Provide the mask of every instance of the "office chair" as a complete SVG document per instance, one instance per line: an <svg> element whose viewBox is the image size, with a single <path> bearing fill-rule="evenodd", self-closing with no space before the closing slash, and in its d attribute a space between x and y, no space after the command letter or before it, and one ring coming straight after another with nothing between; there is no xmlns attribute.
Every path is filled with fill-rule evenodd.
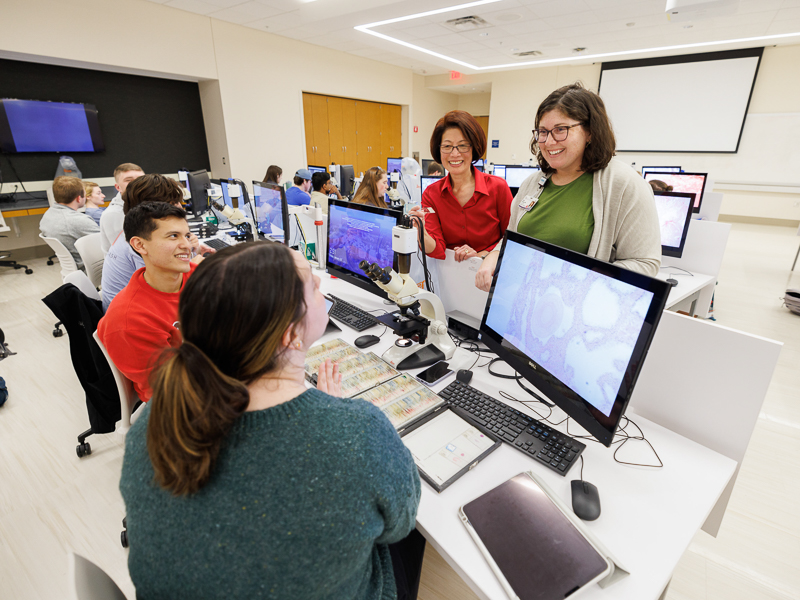
<svg viewBox="0 0 800 600"><path fill-rule="evenodd" d="M64 281L67 275L78 270L77 264L71 254L66 248L58 239L44 236L41 232L38 236L47 243L56 254L54 255L58 258L61 265L61 271L62 281ZM63 336L63 330L60 328L62 324L59 320L55 325L52 333L54 337L59 337Z"/></svg>
<svg viewBox="0 0 800 600"><path fill-rule="evenodd" d="M28 266L19 264L13 260L3 260L9 258L10 254L0 254L0 267L6 267L10 268L19 269L24 268L26 274L31 274L34 272ZM0 231L11 231L6 225L1 212L0 213ZM8 237L6 236L0 236L1 237Z"/></svg>
<svg viewBox="0 0 800 600"><path fill-rule="evenodd" d="M86 274L95 288L100 288L102 277L102 271L105 256L101 247L101 235L99 232L82 237L75 241L75 245L83 263Z"/></svg>
<svg viewBox="0 0 800 600"><path fill-rule="evenodd" d="M126 600L125 595L108 574L93 562L71 551L69 557L70 588L72 600Z"/></svg>
<svg viewBox="0 0 800 600"><path fill-rule="evenodd" d="M106 359L113 375L119 393L121 418L115 425L115 431L119 434L124 437L132 424L141 412L137 409L144 405L139 399L134 389L131 381L116 367L98 336L97 331L95 331L92 336Z"/></svg>

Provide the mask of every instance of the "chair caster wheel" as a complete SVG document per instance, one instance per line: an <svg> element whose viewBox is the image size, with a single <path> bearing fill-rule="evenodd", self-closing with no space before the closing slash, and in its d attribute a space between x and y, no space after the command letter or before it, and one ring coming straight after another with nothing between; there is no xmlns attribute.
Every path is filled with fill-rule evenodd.
<svg viewBox="0 0 800 600"><path fill-rule="evenodd" d="M33 272L33 270L29 268L26 268L25 273L28 274L32 274Z"/></svg>
<svg viewBox="0 0 800 600"><path fill-rule="evenodd" d="M122 547L124 548L128 548L129 546L127 531L123 530L120 535L120 539Z"/></svg>
<svg viewBox="0 0 800 600"><path fill-rule="evenodd" d="M89 443L85 443L81 444L78 444L76 448L76 452L79 458L81 458L85 455L90 455L92 451Z"/></svg>
<svg viewBox="0 0 800 600"><path fill-rule="evenodd" d="M55 263L52 260L48 259L47 261L47 265L52 265Z"/></svg>
<svg viewBox="0 0 800 600"><path fill-rule="evenodd" d="M59 329L54 329L52 333L54 337L58 338L59 337L63 336L63 331Z"/></svg>

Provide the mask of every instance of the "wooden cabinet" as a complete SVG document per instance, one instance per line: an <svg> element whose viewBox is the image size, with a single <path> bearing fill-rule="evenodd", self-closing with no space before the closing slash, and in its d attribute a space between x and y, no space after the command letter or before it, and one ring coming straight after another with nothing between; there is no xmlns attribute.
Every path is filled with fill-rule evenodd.
<svg viewBox="0 0 800 600"><path fill-rule="evenodd" d="M309 165L328 166L331 162L353 165L357 174L375 166L386 167L386 158L402 156L401 106L303 93L303 106L306 135L306 152Z"/></svg>

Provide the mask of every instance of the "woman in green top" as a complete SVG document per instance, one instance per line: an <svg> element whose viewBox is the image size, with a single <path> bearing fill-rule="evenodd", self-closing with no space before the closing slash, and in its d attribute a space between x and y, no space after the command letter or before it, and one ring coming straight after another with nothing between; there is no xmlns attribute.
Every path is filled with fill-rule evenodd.
<svg viewBox="0 0 800 600"><path fill-rule="evenodd" d="M301 255L273 242L254 242L224 249L202 262L182 289L179 310L182 345L169 351L153 379L153 398L127 435L120 489L126 504L130 571L138 599L251 598L337 600L383 600L397 597L402 585L405 599L415 597L425 540L414 529L421 484L413 459L385 415L368 401L339 398L341 381L336 366L327 361L320 366L317 389L307 389L303 379L306 350L324 333L328 319L319 281Z"/></svg>
<svg viewBox="0 0 800 600"><path fill-rule="evenodd" d="M538 108L531 149L536 156L543 172L530 176L521 186L512 204L508 229L655 277L660 266L661 246L659 226L651 188L630 166L614 158L615 138L602 99L577 83L560 88L549 95ZM476 277L476 286L486 291L490 289L499 249L487 256Z"/></svg>

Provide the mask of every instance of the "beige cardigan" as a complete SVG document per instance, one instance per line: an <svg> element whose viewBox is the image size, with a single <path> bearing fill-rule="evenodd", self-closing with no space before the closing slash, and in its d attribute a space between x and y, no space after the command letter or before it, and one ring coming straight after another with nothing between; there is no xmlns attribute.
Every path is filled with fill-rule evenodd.
<svg viewBox="0 0 800 600"><path fill-rule="evenodd" d="M659 272L661 253L660 229L651 187L631 166L613 157L608 166L593 174L593 212L595 224L587 255L653 277ZM526 211L519 206L526 196L539 197L548 176L538 173L531 176L522 183L512 203L509 229L515 232Z"/></svg>

